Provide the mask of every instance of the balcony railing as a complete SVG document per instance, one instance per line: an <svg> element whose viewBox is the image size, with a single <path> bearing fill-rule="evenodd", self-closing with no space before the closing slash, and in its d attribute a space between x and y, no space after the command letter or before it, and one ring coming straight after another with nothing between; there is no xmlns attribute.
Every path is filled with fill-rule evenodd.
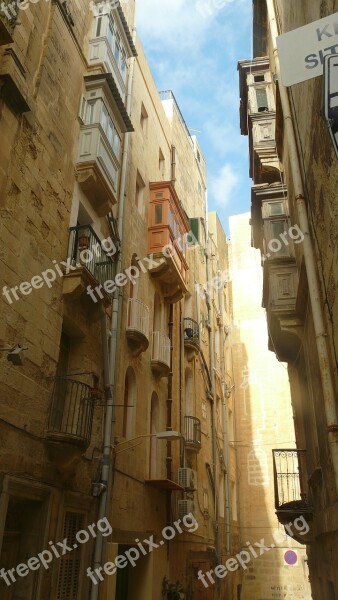
<svg viewBox="0 0 338 600"><path fill-rule="evenodd" d="M70 227L68 252L68 256L71 260L72 267L85 268L99 284L103 285L107 281L113 279L113 260L102 247L101 241L90 225Z"/></svg>
<svg viewBox="0 0 338 600"><path fill-rule="evenodd" d="M198 451L201 446L201 423L199 419L195 417L189 416L185 416L184 421L184 435L185 443L187 447Z"/></svg>
<svg viewBox="0 0 338 600"><path fill-rule="evenodd" d="M158 331L154 331L152 335L152 350L151 361L152 367L162 375L168 374L170 367L170 359L171 343L169 337L163 333Z"/></svg>
<svg viewBox="0 0 338 600"><path fill-rule="evenodd" d="M199 347L200 341L200 332L198 323L194 319L188 318L184 318L184 342L186 347Z"/></svg>
<svg viewBox="0 0 338 600"><path fill-rule="evenodd" d="M54 441L79 445L84 447L88 447L91 437L93 417L94 401L93 391L91 387L85 383L62 377L56 377L54 383L51 406L48 430L48 437Z"/></svg>
<svg viewBox="0 0 338 600"><path fill-rule="evenodd" d="M305 450L291 449L274 449L273 454L274 482L275 490L275 506L277 510L282 509L288 509L293 507L298 508L307 507L306 479L305 478L306 469L305 462Z"/></svg>
<svg viewBox="0 0 338 600"><path fill-rule="evenodd" d="M127 325L126 329L128 341L135 351L136 355L148 348L149 342L149 309L147 305L138 299L129 298L128 302Z"/></svg>

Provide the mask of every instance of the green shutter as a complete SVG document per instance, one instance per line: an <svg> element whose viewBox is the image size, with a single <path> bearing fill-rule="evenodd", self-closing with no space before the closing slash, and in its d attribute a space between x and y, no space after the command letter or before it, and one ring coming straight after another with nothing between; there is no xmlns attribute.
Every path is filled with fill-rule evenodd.
<svg viewBox="0 0 338 600"><path fill-rule="evenodd" d="M189 245L195 245L196 241L195 243L194 237L198 243L200 239L199 236L199 218L190 218L189 220L190 228L192 235L190 239L189 240Z"/></svg>

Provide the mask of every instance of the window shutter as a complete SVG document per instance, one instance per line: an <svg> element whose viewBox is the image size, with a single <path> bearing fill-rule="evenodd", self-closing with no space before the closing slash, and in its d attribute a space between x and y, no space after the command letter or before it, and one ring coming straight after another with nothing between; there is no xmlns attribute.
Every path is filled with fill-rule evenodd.
<svg viewBox="0 0 338 600"><path fill-rule="evenodd" d="M76 533L83 528L84 514L68 511L65 515L63 534L63 538L67 538L67 545L75 548L70 552L66 553L60 560L60 568L57 589L57 600L79 600L79 583L81 560L81 547L76 538Z"/></svg>

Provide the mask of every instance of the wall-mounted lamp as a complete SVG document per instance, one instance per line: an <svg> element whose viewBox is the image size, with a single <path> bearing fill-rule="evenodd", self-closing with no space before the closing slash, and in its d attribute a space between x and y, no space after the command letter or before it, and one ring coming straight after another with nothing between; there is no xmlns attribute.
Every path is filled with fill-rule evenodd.
<svg viewBox="0 0 338 600"><path fill-rule="evenodd" d="M0 352L7 352L7 360L11 362L15 366L22 366L23 362L22 350L23 351L28 349L28 347L22 347L19 345L15 345L17 346L11 347L0 348Z"/></svg>

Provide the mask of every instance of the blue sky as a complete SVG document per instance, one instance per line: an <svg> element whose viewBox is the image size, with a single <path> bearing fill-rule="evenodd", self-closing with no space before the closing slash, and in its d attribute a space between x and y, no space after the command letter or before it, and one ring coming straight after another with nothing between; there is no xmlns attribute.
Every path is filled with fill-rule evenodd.
<svg viewBox="0 0 338 600"><path fill-rule="evenodd" d="M228 232L228 216L250 210L250 182L248 172L248 139L240 135L239 120L239 91L237 65L238 60L251 58L252 49L252 0L137 0L137 28L148 58L152 72L159 90L171 89L174 93L186 122L192 133L197 135L208 165L208 186L209 208L218 212L226 232ZM216 4L224 6L217 9Z"/></svg>

